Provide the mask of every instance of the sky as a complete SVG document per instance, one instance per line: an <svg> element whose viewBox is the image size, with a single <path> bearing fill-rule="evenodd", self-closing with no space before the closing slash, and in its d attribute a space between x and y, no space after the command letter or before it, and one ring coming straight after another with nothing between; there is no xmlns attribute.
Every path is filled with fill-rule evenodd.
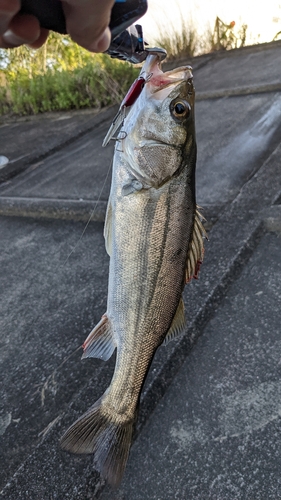
<svg viewBox="0 0 281 500"><path fill-rule="evenodd" d="M148 11L144 17L139 22L143 25L145 39L151 44L154 38L158 38L159 28L168 30L171 24L176 27L180 25L181 16L185 19L190 19L196 27L199 33L203 35L208 27L213 29L216 17L217 15L227 24L235 20L237 31L243 23L248 25L246 44L272 41L277 32L281 30L281 0L266 0L265 2L254 0L183 0L148 0Z"/></svg>

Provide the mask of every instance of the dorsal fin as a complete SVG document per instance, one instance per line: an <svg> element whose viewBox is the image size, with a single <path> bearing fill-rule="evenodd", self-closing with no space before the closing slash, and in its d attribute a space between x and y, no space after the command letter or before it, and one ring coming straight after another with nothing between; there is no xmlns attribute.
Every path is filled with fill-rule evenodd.
<svg viewBox="0 0 281 500"><path fill-rule="evenodd" d="M196 208L195 217L193 231L191 240L189 246L187 259L186 264L185 278L185 282L188 283L193 278L197 279L200 266L203 260L204 252L204 248L203 237L207 238L207 234L201 220L205 220L200 213L197 206Z"/></svg>
<svg viewBox="0 0 281 500"><path fill-rule="evenodd" d="M167 345L167 343L171 340L176 338L183 334L184 330L185 332L186 323L184 309L184 303L182 297L181 298L179 304L171 325L169 330L167 333L165 338L163 342L163 345Z"/></svg>

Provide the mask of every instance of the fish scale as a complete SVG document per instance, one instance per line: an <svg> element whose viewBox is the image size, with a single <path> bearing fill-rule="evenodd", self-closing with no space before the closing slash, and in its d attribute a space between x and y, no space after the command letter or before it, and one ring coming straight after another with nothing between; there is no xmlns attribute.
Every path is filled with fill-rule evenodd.
<svg viewBox="0 0 281 500"><path fill-rule="evenodd" d="M130 449L134 424L136 420L141 391L156 350L162 344L182 334L186 328L182 294L185 283L198 274L199 264L203 258L203 238L205 234L195 200L195 182L196 146L194 120L194 91L190 66L162 73L157 55L149 55L140 74L151 76L125 118L114 155L111 191L108 204L104 233L110 260L107 311L85 341L83 357L99 357L105 360L117 349L115 370L110 386L100 399L66 431L61 441L62 448L73 453L93 453L96 470L115 487L119 484L124 472Z"/></svg>

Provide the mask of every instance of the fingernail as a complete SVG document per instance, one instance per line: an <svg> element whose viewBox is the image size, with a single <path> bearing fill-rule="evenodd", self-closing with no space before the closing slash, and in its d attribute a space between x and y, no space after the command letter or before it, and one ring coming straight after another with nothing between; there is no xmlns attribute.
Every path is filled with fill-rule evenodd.
<svg viewBox="0 0 281 500"><path fill-rule="evenodd" d="M13 46L18 46L24 44L26 41L19 37L14 34L11 30L7 30L2 36L3 39L6 44Z"/></svg>
<svg viewBox="0 0 281 500"><path fill-rule="evenodd" d="M94 52L103 52L107 50L110 44L111 40L111 33L109 28L106 28L105 30L99 39L93 44L88 49Z"/></svg>

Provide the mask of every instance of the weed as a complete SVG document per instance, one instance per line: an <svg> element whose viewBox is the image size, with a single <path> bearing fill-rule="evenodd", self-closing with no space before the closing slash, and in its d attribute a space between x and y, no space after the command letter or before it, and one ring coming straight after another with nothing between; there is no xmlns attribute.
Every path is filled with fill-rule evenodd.
<svg viewBox="0 0 281 500"><path fill-rule="evenodd" d="M196 30L191 21L185 21L182 15L181 21L181 25L179 29L176 29L173 25L168 32L163 33L160 37L156 39L156 45L166 49L168 55L166 60L169 61L177 59L187 58L194 56L198 52L200 41Z"/></svg>
<svg viewBox="0 0 281 500"><path fill-rule="evenodd" d="M98 55L93 57L82 67L78 67L71 71L64 70L60 71L48 68L44 74L38 74L30 78L27 71L22 71L15 74L6 74L6 87L0 86L0 114L11 113L20 115L35 114L50 111L57 111L92 107L99 108L120 102L132 82L140 71L126 63L110 60L106 55Z"/></svg>
<svg viewBox="0 0 281 500"><path fill-rule="evenodd" d="M127 63L111 59L106 54L92 54L77 45L68 37L52 33L42 48L37 51L22 47L5 51L0 48L0 115L11 114L24 115L42 113L48 111L58 111L93 107L100 108L116 103L120 103L133 80L138 76L139 69ZM207 29L204 36L199 36L197 30L190 19L185 19L182 15L180 28L172 27L156 40L156 44L166 49L168 54L167 60L184 59L188 61L190 57L215 50L234 48L245 44L247 26L243 25L237 36L233 33L234 22L227 25L217 18L214 33Z"/></svg>
<svg viewBox="0 0 281 500"><path fill-rule="evenodd" d="M191 19L185 20L182 14L181 19L181 25L177 28L173 26L156 40L156 44L166 49L168 55L166 60L169 61L179 59L187 59L194 56L218 50L230 49L245 46L247 25L243 24L240 29L235 34L233 29L235 25L234 21L227 25L217 17L215 23L214 32L210 28L206 29L203 36L199 36L197 31Z"/></svg>

